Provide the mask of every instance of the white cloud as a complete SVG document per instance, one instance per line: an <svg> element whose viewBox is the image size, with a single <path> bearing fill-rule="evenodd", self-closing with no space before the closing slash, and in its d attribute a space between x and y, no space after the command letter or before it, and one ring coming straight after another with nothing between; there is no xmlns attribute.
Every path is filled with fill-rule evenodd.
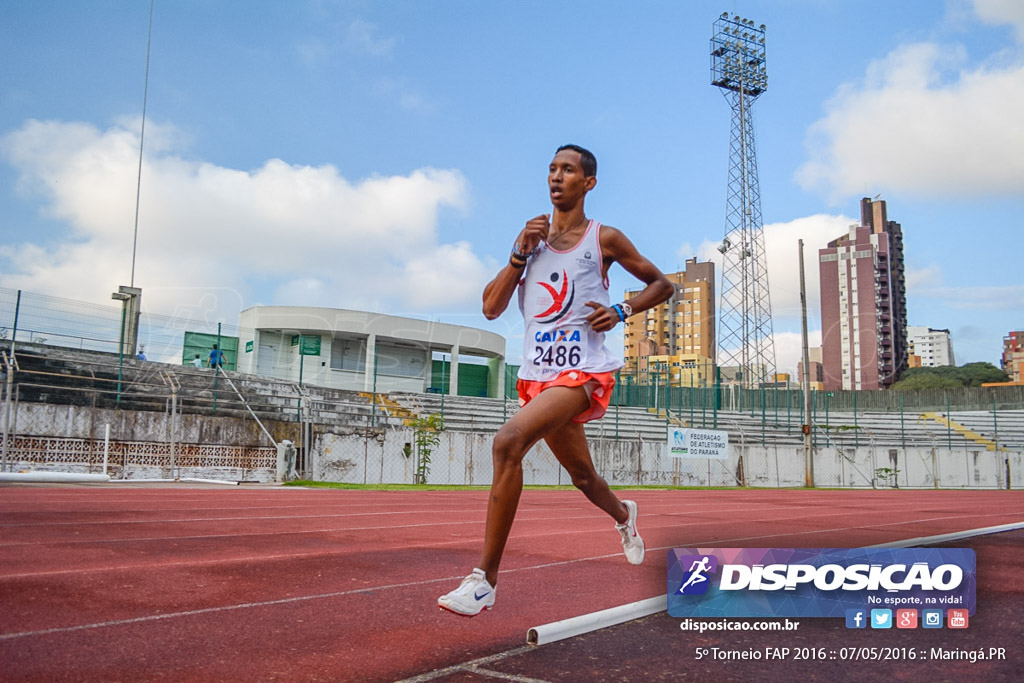
<svg viewBox="0 0 1024 683"><path fill-rule="evenodd" d="M944 308L963 309L967 310L1014 311L1024 314L1024 285L998 285L952 286L946 284L940 267L933 264L924 267L906 270L906 277L908 298L938 300Z"/></svg>
<svg viewBox="0 0 1024 683"><path fill-rule="evenodd" d="M143 170L136 284L144 288L143 310L168 312L181 305L183 291L199 302L205 292L217 292L222 306L238 306L257 285L277 292L275 303L440 311L463 305L479 294L486 270L469 243L438 244L438 214L442 209L466 206L468 185L459 171L423 168L402 176L377 176L350 182L334 166L296 166L274 158L250 172L186 159L174 151L178 138L173 128L147 123L147 153ZM18 170L20 191L40 198L43 211L67 223L69 233L54 243L34 234L0 250L0 285L90 300L108 300L110 291L129 280L138 156L138 126L120 123L104 131L82 123L29 121L0 140L0 153Z"/></svg>
<svg viewBox="0 0 1024 683"><path fill-rule="evenodd" d="M847 234L850 226L860 221L843 215L818 214L782 223L775 223L764 226L765 249L768 263L769 287L774 318L790 318L799 321L800 315L799 257L798 240L803 239L805 276L808 316L813 319L820 319L820 294L818 250L826 247L828 242Z"/></svg>
<svg viewBox="0 0 1024 683"><path fill-rule="evenodd" d="M837 198L869 191L899 192L928 197L952 194L974 196L1018 196L1024 193L1024 119L1019 113L1024 105L1024 62L1001 55L989 65L968 68L962 46L921 43L902 46L871 64L861 82L842 85L826 106L827 114L813 125L808 134L809 160L797 170L797 179L804 188L822 190ZM977 0L975 7L979 15L990 22L1014 22L1019 35L1024 30L1021 3L998 0Z"/></svg>
<svg viewBox="0 0 1024 683"><path fill-rule="evenodd" d="M802 362L802 332L781 332L775 331L771 336L775 355L776 373L790 373L790 381L799 381L797 374L798 362ZM821 345L822 334L820 329L808 329L808 346L812 348ZM724 354L720 353L720 359L730 356L739 357L739 348L725 350ZM756 358L757 350L754 346L750 345L750 358Z"/></svg>
<svg viewBox="0 0 1024 683"><path fill-rule="evenodd" d="M799 324L800 314L799 261L798 240L804 239L805 282L807 291L809 318L819 318L820 296L818 261L818 250L825 247L829 241L847 234L850 226L859 220L842 215L816 214L786 222L767 224L763 228L773 320L778 322L774 326ZM719 242L703 241L696 252L699 261L714 261L720 287L722 256L717 249ZM678 254L693 255L689 245L683 245Z"/></svg>
<svg viewBox="0 0 1024 683"><path fill-rule="evenodd" d="M947 306L954 308L974 311L981 309L987 310L1014 311L1020 314L1024 314L1024 285L1009 285L1001 286L936 287L925 294L944 301Z"/></svg>
<svg viewBox="0 0 1024 683"><path fill-rule="evenodd" d="M396 39L392 37L387 38L379 37L376 25L363 20L355 20L346 28L344 44L346 48L353 52L375 56L385 56L390 55L396 43Z"/></svg>
<svg viewBox="0 0 1024 683"><path fill-rule="evenodd" d="M859 221L843 215L816 214L780 223L765 224L763 231L766 252L773 325L773 338L777 371L795 374L801 351L801 323L798 240L804 240L804 259L810 346L819 346L821 342L820 319L820 282L818 266L818 250L827 246L828 242L848 233L849 226ZM718 280L718 300L715 308L721 307L721 282L722 256L717 249L720 243L704 240L695 252L699 261L714 261ZM683 244L677 252L681 258L693 256L694 251L690 244Z"/></svg>
<svg viewBox="0 0 1024 683"><path fill-rule="evenodd" d="M429 251L423 251L409 259L404 265L401 277L391 280L397 289L410 291L395 292L395 297L402 296L415 308L422 310L433 310L436 302L443 301L451 304L482 306L481 298L484 285L500 267L492 258L486 265L477 258L468 242L461 241L455 244L439 245Z"/></svg>
<svg viewBox="0 0 1024 683"><path fill-rule="evenodd" d="M434 104L425 98L419 95L411 93L407 93L399 97L399 104L403 109L417 113L424 114L432 113L436 108Z"/></svg>
<svg viewBox="0 0 1024 683"><path fill-rule="evenodd" d="M1009 24L1014 27L1018 41L1024 42L1024 4L1017 0L974 0L974 11L983 22L996 25Z"/></svg>
<svg viewBox="0 0 1024 683"><path fill-rule="evenodd" d="M374 96L396 104L404 110L414 114L427 115L434 113L438 108L438 103L431 98L419 92L417 86L411 84L404 79L384 78L378 78L372 85L371 92Z"/></svg>
<svg viewBox="0 0 1024 683"><path fill-rule="evenodd" d="M776 363L777 371L781 373L789 373L793 382L801 381L797 375L798 363L802 361L802 334L790 332L777 332L773 334L773 339L776 356ZM822 335L820 328L808 331L808 347L814 347L821 346L821 339Z"/></svg>
<svg viewBox="0 0 1024 683"><path fill-rule="evenodd" d="M676 251L676 261L679 263L685 263L686 260L694 256L697 252L689 242L684 242Z"/></svg>
<svg viewBox="0 0 1024 683"><path fill-rule="evenodd" d="M297 45L296 49L300 57L307 65L314 66L336 57L341 49L350 54L379 58L391 56L398 41L395 37L381 37L376 24L357 19L346 25L331 24L329 38L310 37Z"/></svg>
<svg viewBox="0 0 1024 683"><path fill-rule="evenodd" d="M937 269L927 273L928 278L911 280L908 270L908 293L919 299L931 299L940 301L945 309L959 309L971 311L987 310L992 311L1013 311L1024 315L1024 285L966 286L945 286Z"/></svg>
<svg viewBox="0 0 1024 683"><path fill-rule="evenodd" d="M926 292L929 288L934 287L940 284L942 280L941 270L939 266L933 264L922 268L908 268L905 273L907 292L910 296Z"/></svg>

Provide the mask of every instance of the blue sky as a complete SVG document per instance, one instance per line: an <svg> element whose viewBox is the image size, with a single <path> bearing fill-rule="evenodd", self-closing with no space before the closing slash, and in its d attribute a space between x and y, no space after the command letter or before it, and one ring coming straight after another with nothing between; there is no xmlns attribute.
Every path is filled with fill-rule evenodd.
<svg viewBox="0 0 1024 683"><path fill-rule="evenodd" d="M730 108L710 82L708 48L714 19L726 10L767 25L768 89L755 106L758 159L779 369L794 370L799 344L796 240L807 243L812 339L820 337L815 250L857 221L860 197L880 195L905 232L909 324L951 329L957 362L998 361L1003 334L1024 327L1024 236L1024 4L1016 0L621 2L338 1L250 2L155 0L136 272L146 311L169 314L188 309L235 324L238 310L259 304L317 305L382 311L492 329L509 338L509 360L517 359L523 326L514 310L489 324L479 311L481 286L499 269L525 220L548 210L544 174L555 147L568 141L586 145L599 157L599 184L588 200L588 215L620 228L664 271L673 271L689 257L711 258L724 232ZM130 276L149 1L8 0L0 9L0 273L0 286L101 303ZM620 269L612 277L613 300L635 282ZM621 350L618 330L608 344Z"/></svg>

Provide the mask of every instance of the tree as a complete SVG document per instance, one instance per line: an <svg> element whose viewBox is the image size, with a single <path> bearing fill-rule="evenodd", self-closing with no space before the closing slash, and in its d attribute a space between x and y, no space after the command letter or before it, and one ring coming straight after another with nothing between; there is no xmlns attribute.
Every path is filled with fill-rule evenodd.
<svg viewBox="0 0 1024 683"><path fill-rule="evenodd" d="M413 420L412 425L414 429L414 439L417 449L418 458L414 475L414 484L426 484L426 479L429 474L432 450L439 444L440 440L439 432L444 428L443 417L438 414L432 414L425 418L420 417Z"/></svg>
<svg viewBox="0 0 1024 683"><path fill-rule="evenodd" d="M902 390L917 390L946 389L959 388L964 386L961 382L953 378L931 373L917 373L909 376L904 375L902 379L893 385L891 389Z"/></svg>
<svg viewBox="0 0 1024 683"><path fill-rule="evenodd" d="M963 387L979 387L982 383L1010 381L1006 373L987 362L973 362L959 367L951 366L927 367L911 368L904 372L899 380L890 388L898 390L948 389Z"/></svg>
<svg viewBox="0 0 1024 683"><path fill-rule="evenodd" d="M979 386L983 383L998 382L1005 382L1010 381L1009 376L1002 370L987 362L976 362L963 365L960 369L964 375L965 379L965 386Z"/></svg>

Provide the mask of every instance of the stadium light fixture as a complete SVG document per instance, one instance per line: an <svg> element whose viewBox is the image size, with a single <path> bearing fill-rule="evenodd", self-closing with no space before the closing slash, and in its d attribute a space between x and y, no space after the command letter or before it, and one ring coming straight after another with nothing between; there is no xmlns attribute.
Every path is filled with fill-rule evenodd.
<svg viewBox="0 0 1024 683"><path fill-rule="evenodd" d="M715 32L711 40L712 76L712 85L739 93L749 97L756 97L766 91L767 83L765 70L766 60L766 52L764 36L765 25L756 28L753 21L736 15L730 20L726 12L713 23Z"/></svg>

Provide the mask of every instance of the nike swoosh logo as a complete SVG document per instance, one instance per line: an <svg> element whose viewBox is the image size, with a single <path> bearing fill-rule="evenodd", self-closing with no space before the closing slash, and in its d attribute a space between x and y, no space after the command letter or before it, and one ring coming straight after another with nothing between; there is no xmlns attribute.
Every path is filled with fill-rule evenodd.
<svg viewBox="0 0 1024 683"><path fill-rule="evenodd" d="M490 594L490 591L486 591L481 594L477 594L477 593L474 594L474 598L479 601L485 597Z"/></svg>

